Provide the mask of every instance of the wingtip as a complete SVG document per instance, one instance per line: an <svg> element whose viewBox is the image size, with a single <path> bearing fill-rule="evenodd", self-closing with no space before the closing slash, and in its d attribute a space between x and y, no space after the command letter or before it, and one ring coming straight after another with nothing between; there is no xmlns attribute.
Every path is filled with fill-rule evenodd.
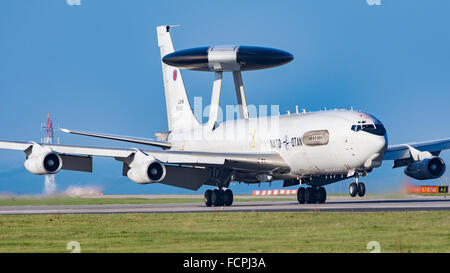
<svg viewBox="0 0 450 273"><path fill-rule="evenodd" d="M70 130L62 128L60 128L60 131L67 133L70 133Z"/></svg>

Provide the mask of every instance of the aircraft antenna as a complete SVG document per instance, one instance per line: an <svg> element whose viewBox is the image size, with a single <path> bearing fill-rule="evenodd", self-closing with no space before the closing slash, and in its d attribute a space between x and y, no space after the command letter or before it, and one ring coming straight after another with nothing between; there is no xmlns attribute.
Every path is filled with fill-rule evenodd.
<svg viewBox="0 0 450 273"><path fill-rule="evenodd" d="M49 114L48 113L46 123L41 123L41 130L45 132L44 137L42 142L45 144L53 144L54 142L55 132L53 127L53 123L51 119L51 115ZM44 188L44 193L45 195L49 195L54 194L56 190L56 186L55 175L53 174L48 174L50 175L45 175ZM59 136L57 139L58 145L59 143Z"/></svg>

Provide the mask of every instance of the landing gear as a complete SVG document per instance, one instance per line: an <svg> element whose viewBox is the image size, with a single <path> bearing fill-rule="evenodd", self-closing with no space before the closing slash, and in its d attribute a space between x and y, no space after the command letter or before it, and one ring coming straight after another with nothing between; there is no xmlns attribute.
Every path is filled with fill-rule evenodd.
<svg viewBox="0 0 450 273"><path fill-rule="evenodd" d="M204 196L205 205L209 207L212 205L212 198L211 200L212 191L210 190L206 190Z"/></svg>
<svg viewBox="0 0 450 273"><path fill-rule="evenodd" d="M299 204L304 204L306 202L305 195L305 188L301 187L300 187L297 192L297 197Z"/></svg>
<svg viewBox="0 0 450 273"><path fill-rule="evenodd" d="M318 199L318 203L325 203L326 199L326 191L324 187L319 187L318 190L319 195Z"/></svg>
<svg viewBox="0 0 450 273"><path fill-rule="evenodd" d="M359 183L359 178L357 175L355 178L355 182L350 183L349 188L349 194L351 197L355 197L357 194L359 197L363 197L365 194L365 187L364 183L360 182Z"/></svg>
<svg viewBox="0 0 450 273"><path fill-rule="evenodd" d="M306 187L305 194L305 199L306 203L310 204L315 203L316 203L316 196L315 191L312 187L308 187L307 189Z"/></svg>
<svg viewBox="0 0 450 273"><path fill-rule="evenodd" d="M310 204L317 203L325 203L326 199L326 191L324 187L314 188L316 187L307 187L306 189L302 187L300 187L297 192L297 197L299 204L303 204L306 203Z"/></svg>
<svg viewBox="0 0 450 273"><path fill-rule="evenodd" d="M358 189L357 183L353 182L351 184L350 182L349 189L349 194L351 197L355 197L357 195Z"/></svg>
<svg viewBox="0 0 450 273"><path fill-rule="evenodd" d="M221 204L220 191L218 189L214 189L212 192L211 197L212 201L212 205L217 206L221 206Z"/></svg>
<svg viewBox="0 0 450 273"><path fill-rule="evenodd" d="M365 194L365 187L364 183L360 183L362 182L358 183L357 188L357 190L358 196L363 197Z"/></svg>
<svg viewBox="0 0 450 273"><path fill-rule="evenodd" d="M231 190L227 189L226 190L220 189L215 189L213 190L209 190L205 191L205 205L209 207L210 206L231 206L233 202L233 194Z"/></svg>
<svg viewBox="0 0 450 273"><path fill-rule="evenodd" d="M227 189L225 192L225 198L224 202L225 206L231 206L233 202L233 194L231 190Z"/></svg>

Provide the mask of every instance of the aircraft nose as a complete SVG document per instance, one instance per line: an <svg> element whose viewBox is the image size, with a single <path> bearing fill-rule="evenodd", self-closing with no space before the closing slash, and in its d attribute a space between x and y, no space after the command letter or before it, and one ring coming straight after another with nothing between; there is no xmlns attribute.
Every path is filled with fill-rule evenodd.
<svg viewBox="0 0 450 273"><path fill-rule="evenodd" d="M372 140L374 150L377 152L382 152L384 155L384 152L387 147L387 136L385 135L381 136L374 136Z"/></svg>
<svg viewBox="0 0 450 273"><path fill-rule="evenodd" d="M381 166L382 159L387 148L388 142L387 144L387 139L386 135L382 136L372 136L370 142L370 151L368 155L368 157L364 164L364 167L369 168L375 168Z"/></svg>

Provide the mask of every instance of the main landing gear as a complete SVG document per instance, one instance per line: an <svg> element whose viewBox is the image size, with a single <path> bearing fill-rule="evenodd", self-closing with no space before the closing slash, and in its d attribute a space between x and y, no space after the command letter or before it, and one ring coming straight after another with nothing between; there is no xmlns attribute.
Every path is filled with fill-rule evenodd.
<svg viewBox="0 0 450 273"><path fill-rule="evenodd" d="M297 192L297 198L299 203L302 204L306 203L310 204L317 203L325 203L326 199L326 191L324 187L308 187L306 188L300 187Z"/></svg>
<svg viewBox="0 0 450 273"><path fill-rule="evenodd" d="M364 183L360 182L359 183L359 178L357 175L354 182L350 183L349 188L349 194L351 197L355 197L357 194L359 197L363 197L365 194L365 187Z"/></svg>
<svg viewBox="0 0 450 273"><path fill-rule="evenodd" d="M205 203L205 205L209 207L212 206L231 206L233 202L233 194L231 190L229 189L225 189L219 188L221 189L207 190L206 189L204 197Z"/></svg>

